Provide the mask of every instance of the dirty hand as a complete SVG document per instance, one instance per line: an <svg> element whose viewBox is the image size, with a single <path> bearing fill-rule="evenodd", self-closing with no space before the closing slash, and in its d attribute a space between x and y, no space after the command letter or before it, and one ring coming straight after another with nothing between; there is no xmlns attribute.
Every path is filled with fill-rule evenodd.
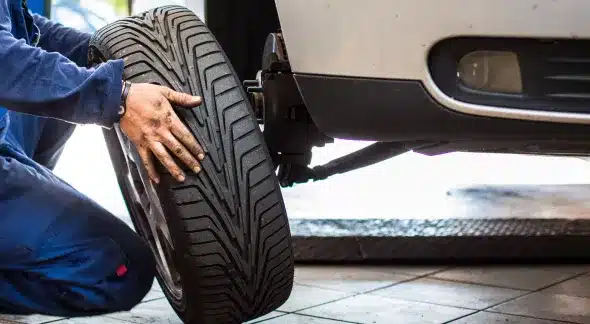
<svg viewBox="0 0 590 324"><path fill-rule="evenodd" d="M164 165L177 180L181 182L185 180L185 176L183 172L170 155L168 149L196 173L200 172L201 168L198 161L204 159L204 151L187 127L180 120L172 108L171 103L187 108L198 107L201 103L201 98L178 92L162 86L144 83L137 83L130 86L126 100L126 110L120 121L120 128L136 146L139 154L151 180L155 183L159 183L159 179L151 153Z"/></svg>

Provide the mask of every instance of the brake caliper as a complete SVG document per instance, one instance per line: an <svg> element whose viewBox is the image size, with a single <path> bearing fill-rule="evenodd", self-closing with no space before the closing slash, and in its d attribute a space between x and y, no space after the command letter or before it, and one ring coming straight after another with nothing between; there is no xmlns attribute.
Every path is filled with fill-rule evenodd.
<svg viewBox="0 0 590 324"><path fill-rule="evenodd" d="M248 80L244 82L247 91L251 96L252 105L259 123L264 125L263 134L274 163L279 172L279 180L282 186L290 186L295 183L306 182L311 178L308 166L311 162L312 152L312 147L322 147L327 143L333 143L333 139L320 132L308 112L297 85L289 63L281 33L271 33L266 41L262 59L262 69L258 72L255 80Z"/></svg>

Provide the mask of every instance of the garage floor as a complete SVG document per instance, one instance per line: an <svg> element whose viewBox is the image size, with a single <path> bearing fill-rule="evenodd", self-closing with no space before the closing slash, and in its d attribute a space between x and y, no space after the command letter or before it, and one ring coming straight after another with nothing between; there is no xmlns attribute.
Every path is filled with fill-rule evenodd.
<svg viewBox="0 0 590 324"><path fill-rule="evenodd" d="M289 301L276 311L250 323L279 324L323 324L356 323L388 324L395 323L444 323L467 324L507 323L528 324L573 323L590 323L590 265L556 266L435 267L391 266L380 267L368 266L299 266L296 271L296 285ZM22 317L0 316L0 323L26 323L93 324L156 323L181 324L157 286L155 286L144 302L130 312L114 314L104 317L70 320L40 316Z"/></svg>

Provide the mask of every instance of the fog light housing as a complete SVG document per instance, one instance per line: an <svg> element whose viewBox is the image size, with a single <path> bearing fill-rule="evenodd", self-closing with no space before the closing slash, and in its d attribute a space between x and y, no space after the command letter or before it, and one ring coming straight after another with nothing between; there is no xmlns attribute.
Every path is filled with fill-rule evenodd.
<svg viewBox="0 0 590 324"><path fill-rule="evenodd" d="M500 51L476 51L463 56L459 62L457 70L457 76L461 84L468 88L481 91L501 93L522 93L522 81L518 57L514 52Z"/></svg>

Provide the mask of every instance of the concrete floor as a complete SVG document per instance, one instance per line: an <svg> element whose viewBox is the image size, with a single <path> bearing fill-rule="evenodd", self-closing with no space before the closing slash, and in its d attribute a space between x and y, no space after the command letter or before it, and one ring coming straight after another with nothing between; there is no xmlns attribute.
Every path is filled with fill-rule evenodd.
<svg viewBox="0 0 590 324"><path fill-rule="evenodd" d="M349 323L384 324L401 323L405 324L440 323L469 324L508 323L523 324L590 323L590 265L559 266L433 267L394 266L298 266L296 272L296 283L291 298L276 311L248 323L279 324L328 324ZM181 324L179 320L156 285L144 301L130 312L90 318L64 319L41 316L20 317L0 316L0 323L109 324L140 323L154 323Z"/></svg>

